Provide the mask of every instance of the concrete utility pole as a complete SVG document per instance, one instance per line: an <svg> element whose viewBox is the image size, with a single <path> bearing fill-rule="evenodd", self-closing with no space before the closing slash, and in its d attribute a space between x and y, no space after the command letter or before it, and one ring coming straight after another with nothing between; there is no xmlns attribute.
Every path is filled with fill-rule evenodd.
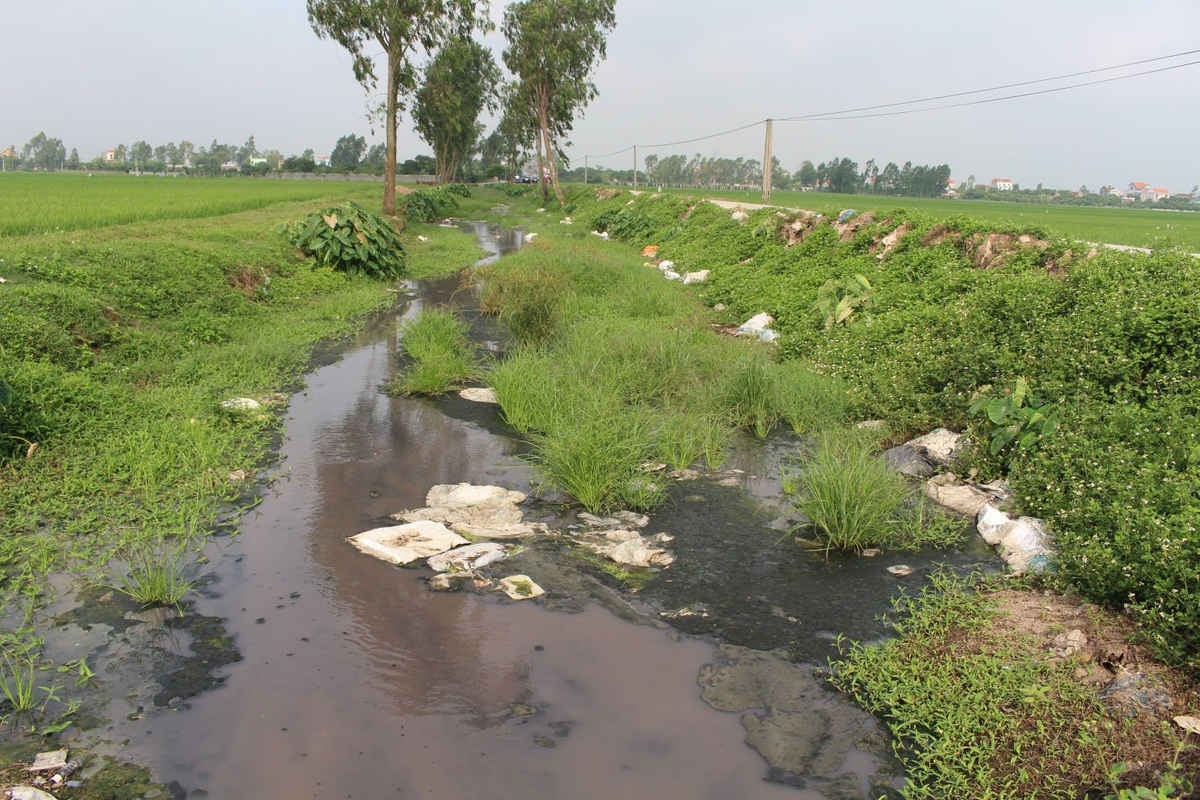
<svg viewBox="0 0 1200 800"><path fill-rule="evenodd" d="M762 202L769 203L772 189L772 154L773 120L769 118L765 120L765 136L763 166L762 197Z"/></svg>
<svg viewBox="0 0 1200 800"><path fill-rule="evenodd" d="M635 144L633 147L633 189L637 191L638 183L638 170L637 147Z"/></svg>
<svg viewBox="0 0 1200 800"><path fill-rule="evenodd" d="M589 156L585 155L585 168L584 181L584 185L588 185L588 174L589 160Z"/></svg>

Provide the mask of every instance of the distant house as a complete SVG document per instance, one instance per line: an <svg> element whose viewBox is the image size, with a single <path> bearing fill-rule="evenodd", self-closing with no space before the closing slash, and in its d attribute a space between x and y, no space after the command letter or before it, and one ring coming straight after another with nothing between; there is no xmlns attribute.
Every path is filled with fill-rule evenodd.
<svg viewBox="0 0 1200 800"><path fill-rule="evenodd" d="M235 161L225 161L220 166L221 171L238 171L240 167Z"/></svg>
<svg viewBox="0 0 1200 800"><path fill-rule="evenodd" d="M115 149L110 148L104 151L102 155L102 161L105 163L113 163L116 161L116 157L117 153Z"/></svg>
<svg viewBox="0 0 1200 800"><path fill-rule="evenodd" d="M993 190L998 191L1014 191L1014 181L1010 178L993 178L990 185Z"/></svg>
<svg viewBox="0 0 1200 800"><path fill-rule="evenodd" d="M1170 196L1168 189L1161 187L1152 187L1149 183L1140 181L1129 182L1129 186L1124 196L1129 200L1138 200L1146 202L1157 202Z"/></svg>
<svg viewBox="0 0 1200 800"><path fill-rule="evenodd" d="M326 167L330 166L330 154L317 154L314 159L316 166L322 167Z"/></svg>

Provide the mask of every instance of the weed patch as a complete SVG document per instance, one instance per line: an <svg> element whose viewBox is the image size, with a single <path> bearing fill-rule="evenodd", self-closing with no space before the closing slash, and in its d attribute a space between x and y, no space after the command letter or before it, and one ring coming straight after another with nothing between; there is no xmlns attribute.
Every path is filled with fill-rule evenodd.
<svg viewBox="0 0 1200 800"><path fill-rule="evenodd" d="M467 335L467 326L451 310L425 309L403 327L400 333L401 346L411 361L389 385L389 392L413 395L438 395L462 385L476 374L477 366L474 348Z"/></svg>

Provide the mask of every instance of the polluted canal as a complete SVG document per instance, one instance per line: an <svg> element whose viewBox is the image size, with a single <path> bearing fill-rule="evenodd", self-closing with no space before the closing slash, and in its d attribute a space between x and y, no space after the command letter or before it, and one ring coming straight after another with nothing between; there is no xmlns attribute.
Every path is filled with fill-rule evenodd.
<svg viewBox="0 0 1200 800"><path fill-rule="evenodd" d="M534 496L521 509L553 532L587 526L559 497L537 497L519 439L507 432L494 406L452 397L436 401L389 396L380 389L397 371L399 328L422 307L454 305L463 311L483 344L502 338L492 320L478 316L474 292L457 277L415 287L411 298L324 360L290 399L279 461L258 505L241 518L238 535L211 539L203 588L190 605L193 622L168 637L181 652L210 641L233 642L239 656L210 660L199 691L173 691L171 676L154 678L136 712L115 700L107 711L115 720L92 732L112 752L146 766L179 797L401 798L766 798L867 798L894 791L902 782L877 723L825 686L819 673L838 633L869 641L884 634L878 619L901 581L887 574L885 559L831 558L803 552L780 530L789 523L778 501L778 461L792 443L783 438L740 448L726 471L677 484L665 509L650 516L646 534L665 534L675 559L638 592L623 590L550 533L527 541L495 574L527 573L548 592L543 598L518 603L495 591L431 592L426 568L404 569L368 556L346 542L359 531L396 524L389 514L426 505L428 490L442 484L496 485ZM481 245L494 254L520 245L521 233L472 223ZM966 565L985 557L969 552L905 557L916 572L902 581L916 587L934 558Z"/></svg>

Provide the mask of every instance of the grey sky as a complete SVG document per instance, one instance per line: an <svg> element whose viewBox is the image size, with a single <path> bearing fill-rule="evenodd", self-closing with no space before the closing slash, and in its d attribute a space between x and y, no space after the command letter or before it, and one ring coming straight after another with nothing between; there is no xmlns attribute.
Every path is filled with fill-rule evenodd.
<svg viewBox="0 0 1200 800"><path fill-rule="evenodd" d="M1042 77L1200 47L1200 5L1193 0L931 0L845 3L805 0L745 0L735 3L694 0L617 0L618 26L609 41L608 59L594 75L601 94L575 126L570 152L579 164L584 153L605 153L633 144L689 138L760 119L881 103ZM123 141L243 142L252 134L260 148L329 152L339 135L353 131L379 141L365 118L366 97L353 78L347 55L334 42L317 40L307 24L303 0L106 0L47 0L6 8L0 62L0 144L21 144L42 129L88 159ZM1200 65L1149 77L993 105L874 120L776 124L776 154L788 168L838 157L951 164L955 179L1009 177L1024 185L1097 186L1143 180L1181 192L1200 181L1195 149L1200 129ZM658 152L762 158L761 130ZM429 152L402 120L400 154ZM628 153L600 163L628 168ZM503 43L495 34L488 40L498 53ZM499 17L503 3L493 1L493 17Z"/></svg>

